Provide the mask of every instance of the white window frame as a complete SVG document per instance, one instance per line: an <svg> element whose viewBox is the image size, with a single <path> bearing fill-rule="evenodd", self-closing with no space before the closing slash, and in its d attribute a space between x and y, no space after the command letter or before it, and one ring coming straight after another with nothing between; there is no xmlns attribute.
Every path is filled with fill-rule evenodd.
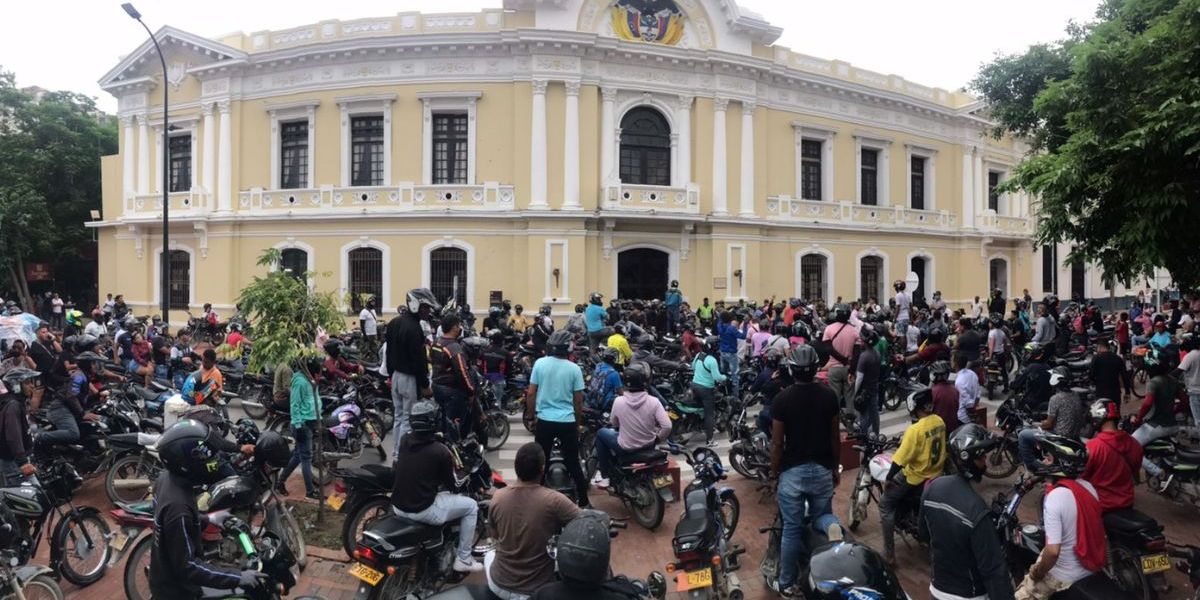
<svg viewBox="0 0 1200 600"><path fill-rule="evenodd" d="M569 295L569 241L565 239L548 239L545 243L545 275L543 304L571 304L571 299ZM558 287L565 295L557 297L553 296L554 284L552 257L555 246L561 247L561 260L560 283Z"/></svg>
<svg viewBox="0 0 1200 600"><path fill-rule="evenodd" d="M315 189L316 142L315 138L316 126L315 118L317 108L320 104L320 100L303 100L293 102L269 104L266 107L270 121L271 177L270 184L267 189L280 189L281 155L280 124L306 120L308 136L308 151L307 178L305 187L300 189Z"/></svg>
<svg viewBox="0 0 1200 600"><path fill-rule="evenodd" d="M726 245L726 287L727 291L726 302L748 299L747 291L749 287L747 267L747 245L738 243ZM740 269L742 273L740 287L735 290L733 282L738 279L733 273ZM740 250L740 259L735 266L733 260L734 249Z"/></svg>
<svg viewBox="0 0 1200 600"><path fill-rule="evenodd" d="M929 211L937 211L936 192L936 157L938 152L936 149L910 144L905 144L906 152L906 183L905 187L907 196L906 208L913 209L912 185L911 181L912 173L911 163L914 157L925 159L924 186L925 207L920 210Z"/></svg>
<svg viewBox="0 0 1200 600"><path fill-rule="evenodd" d="M467 180L465 185L476 185L477 119L477 104L482 95L481 91L440 91L438 92L418 92L417 97L422 103L423 108L422 125L423 144L422 149L422 181L424 185L432 185L433 158L432 121L433 115L439 113L465 113L468 118L468 151ZM473 300L473 294L468 294Z"/></svg>
<svg viewBox="0 0 1200 600"><path fill-rule="evenodd" d="M390 246L386 243L363 236L342 246L339 251L340 271L340 286L339 303L340 309L343 313L350 307L344 302L349 293L349 254L352 250L365 247L375 248L381 251L382 273L382 297L379 302L380 314L392 307L391 298L391 275Z"/></svg>
<svg viewBox="0 0 1200 600"><path fill-rule="evenodd" d="M423 246L421 252L421 268L422 286L427 289L431 289L431 255L433 251L441 248L452 247L466 251L467 270L466 277L466 299L473 309L481 305L476 302L476 287L475 283L476 277L476 253L473 245L463 240L449 236L435 240Z"/></svg>
<svg viewBox="0 0 1200 600"><path fill-rule="evenodd" d="M833 253L823 247L815 246L796 252L794 264L795 274L795 297L804 299L810 302L821 300L831 307L833 299L837 296L834 293L834 280L835 274ZM824 287L824 297L817 299L805 297L803 291L803 281L802 262L803 258L810 255L822 256L825 260Z"/></svg>
<svg viewBox="0 0 1200 600"><path fill-rule="evenodd" d="M199 117L195 116L173 118L169 125L175 129L168 133L169 137L174 137L182 135L190 135L191 156L190 161L190 173L191 179L187 190L172 193L185 193L190 192L196 187L197 175L197 133L199 121ZM164 158L165 150L162 145L162 120L150 124L154 131L156 158L152 170L164 169ZM151 184L156 193L162 194L163 173L158 172L153 174Z"/></svg>
<svg viewBox="0 0 1200 600"><path fill-rule="evenodd" d="M988 161L984 161L984 176L983 185L984 189L983 200L986 207L988 202L988 189L990 174L995 173L999 175L997 183L998 186L1004 183L1009 177L1009 166L999 163ZM1012 200L1009 193L1000 193L998 196L997 208L993 213L997 215L1012 215ZM990 207L984 209L990 211Z"/></svg>
<svg viewBox="0 0 1200 600"><path fill-rule="evenodd" d="M893 140L876 135L856 131L854 135L855 143L855 175L856 187L855 192L856 204L862 205L862 152L864 148L878 151L877 169L876 173L877 185L877 206L881 208L890 206L889 184L890 180L890 148Z"/></svg>
<svg viewBox="0 0 1200 600"><path fill-rule="evenodd" d="M281 251L289 249L297 249L306 252L306 271L310 273L315 273L315 251L314 247L304 242L299 241L292 237L290 237L272 246L273 248ZM308 277L307 282L309 289L315 289L316 277ZM278 270L281 266L277 263L273 265L272 270Z"/></svg>
<svg viewBox="0 0 1200 600"><path fill-rule="evenodd" d="M875 247L871 247L859 252L856 256L854 264L855 268L855 286L851 298L857 298L862 289L862 273L861 262L863 258L870 256L875 256L882 259L879 287L876 291L876 299L885 302L887 291L891 289L890 270L890 259L887 253Z"/></svg>
<svg viewBox="0 0 1200 600"><path fill-rule="evenodd" d="M925 260L925 268L927 277L921 282L924 287L924 295L927 303L931 301L933 297L933 293L937 290L935 281L936 275L936 265L934 255L922 248L916 251L911 252L907 255L905 263L905 279L907 279L907 274L911 272L911 264L913 258L921 258ZM910 299L915 288L904 290L910 295Z"/></svg>
<svg viewBox="0 0 1200 600"><path fill-rule="evenodd" d="M1003 260L1005 264L1005 285L1002 291L1005 298L1011 298L1012 280L1012 260L1006 255L1002 253L993 253L987 257L986 265L988 269L989 277L988 286L989 284L989 294L992 287L992 282L990 278L991 272L991 264L993 260ZM1085 270L1085 289L1087 289L1088 280L1087 275L1090 269Z"/></svg>
<svg viewBox="0 0 1200 600"><path fill-rule="evenodd" d="M384 159L383 163L382 186L389 186L393 185L392 174L392 106L398 95L393 93L340 97L335 99L340 111L341 166L340 185L344 187L351 187L352 145L351 121L352 117L380 115L383 121L383 149Z"/></svg>
<svg viewBox="0 0 1200 600"><path fill-rule="evenodd" d="M803 197L803 171L802 142L805 140L821 142L821 196L820 201L833 201L833 180L834 176L833 157L833 140L838 131L800 122L793 122L795 142L795 197L804 200L812 200Z"/></svg>
<svg viewBox="0 0 1200 600"><path fill-rule="evenodd" d="M196 306L195 296L196 292L196 250L188 245L172 240L168 246L171 251L179 250L187 252L190 258L189 271L189 293L188 304L189 308ZM154 274L154 306L162 306L162 285L161 280L162 246L157 246L152 254L158 262L152 270Z"/></svg>

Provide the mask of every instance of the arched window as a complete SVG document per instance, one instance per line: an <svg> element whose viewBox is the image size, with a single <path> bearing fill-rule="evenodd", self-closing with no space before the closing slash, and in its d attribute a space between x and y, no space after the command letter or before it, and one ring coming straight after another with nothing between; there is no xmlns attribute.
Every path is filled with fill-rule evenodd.
<svg viewBox="0 0 1200 600"><path fill-rule="evenodd" d="M443 247L432 250L429 255L430 288L437 300L443 305L453 298L459 307L466 305L467 287L467 252L461 248L453 247Z"/></svg>
<svg viewBox="0 0 1200 600"><path fill-rule="evenodd" d="M825 276L828 265L828 258L820 254L808 254L801 257L801 297L808 302L814 302L827 299L827 284Z"/></svg>
<svg viewBox="0 0 1200 600"><path fill-rule="evenodd" d="M860 299L865 300L872 298L879 299L883 297L882 288L884 274L883 273L883 258L879 256L863 256L860 261Z"/></svg>
<svg viewBox="0 0 1200 600"><path fill-rule="evenodd" d="M1007 261L1002 258L994 258L989 261L989 289L994 290L999 289L1007 298L1008 294L1008 271Z"/></svg>
<svg viewBox="0 0 1200 600"><path fill-rule="evenodd" d="M280 269L285 272L303 281L306 281L306 274L308 270L308 255L307 251L297 248L286 248L281 251Z"/></svg>
<svg viewBox="0 0 1200 600"><path fill-rule="evenodd" d="M662 114L653 108L643 106L634 108L627 112L621 121L619 172L620 180L625 183L648 185L669 186L671 182L671 155L670 126Z"/></svg>
<svg viewBox="0 0 1200 600"><path fill-rule="evenodd" d="M170 309L188 310L191 294L190 290L191 276L190 270L191 266L191 255L185 250L170 250L168 256L170 271L168 282L168 304Z"/></svg>
<svg viewBox="0 0 1200 600"><path fill-rule="evenodd" d="M382 300L383 284L383 264L382 251L372 247L361 247L348 251L348 266L349 270L348 287L351 309L356 313L360 311L367 296L377 299L377 304Z"/></svg>

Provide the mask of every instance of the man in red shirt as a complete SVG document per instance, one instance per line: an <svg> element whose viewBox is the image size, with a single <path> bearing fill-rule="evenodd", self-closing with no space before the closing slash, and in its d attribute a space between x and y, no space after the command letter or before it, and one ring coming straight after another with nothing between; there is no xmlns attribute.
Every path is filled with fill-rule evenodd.
<svg viewBox="0 0 1200 600"><path fill-rule="evenodd" d="M1132 436L1118 428L1120 413L1116 403L1104 398L1093 403L1089 412L1098 432L1096 436L1087 442L1087 463L1081 478L1091 483L1096 490L1102 511L1108 512L1132 507L1134 502L1134 474L1142 462L1143 448Z"/></svg>
<svg viewBox="0 0 1200 600"><path fill-rule="evenodd" d="M703 350L703 345L699 339L695 336L693 328L690 324L683 325L683 333L681 339L681 350L685 361L689 361Z"/></svg>
<svg viewBox="0 0 1200 600"><path fill-rule="evenodd" d="M933 412L942 418L948 432L953 432L960 424L958 419L959 399L959 392L954 383L948 380L952 368L946 360L934 361L930 368L930 374L932 382L931 390L933 398Z"/></svg>

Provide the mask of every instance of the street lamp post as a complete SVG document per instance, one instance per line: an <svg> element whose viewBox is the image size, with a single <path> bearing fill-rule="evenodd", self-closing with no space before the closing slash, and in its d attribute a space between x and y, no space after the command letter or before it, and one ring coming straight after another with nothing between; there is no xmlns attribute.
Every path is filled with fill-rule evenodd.
<svg viewBox="0 0 1200 600"><path fill-rule="evenodd" d="M162 178L162 250L160 254L160 289L161 313L164 330L169 328L169 309L170 271L169 248L169 165L170 161L168 95L168 74L164 55L158 42L151 31L142 20L140 12L130 3L122 3L122 9L145 29L157 52L162 68L162 79L161 83L163 95L162 108L163 118L162 131L163 161L161 166Z"/></svg>

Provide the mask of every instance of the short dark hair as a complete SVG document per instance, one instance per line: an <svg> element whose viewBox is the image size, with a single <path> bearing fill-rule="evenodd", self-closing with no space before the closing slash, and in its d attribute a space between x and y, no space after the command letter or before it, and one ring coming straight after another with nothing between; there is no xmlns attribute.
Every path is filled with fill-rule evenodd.
<svg viewBox="0 0 1200 600"><path fill-rule="evenodd" d="M202 357L205 361L216 362L217 358L216 351L212 348L208 348L203 351Z"/></svg>
<svg viewBox="0 0 1200 600"><path fill-rule="evenodd" d="M545 464L546 458L542 448L537 442L529 442L519 447L514 460L514 466L518 479L523 482L530 482L540 480Z"/></svg>
<svg viewBox="0 0 1200 600"><path fill-rule="evenodd" d="M447 332L460 325L462 321L458 315L452 314L442 317L441 324L442 332Z"/></svg>

